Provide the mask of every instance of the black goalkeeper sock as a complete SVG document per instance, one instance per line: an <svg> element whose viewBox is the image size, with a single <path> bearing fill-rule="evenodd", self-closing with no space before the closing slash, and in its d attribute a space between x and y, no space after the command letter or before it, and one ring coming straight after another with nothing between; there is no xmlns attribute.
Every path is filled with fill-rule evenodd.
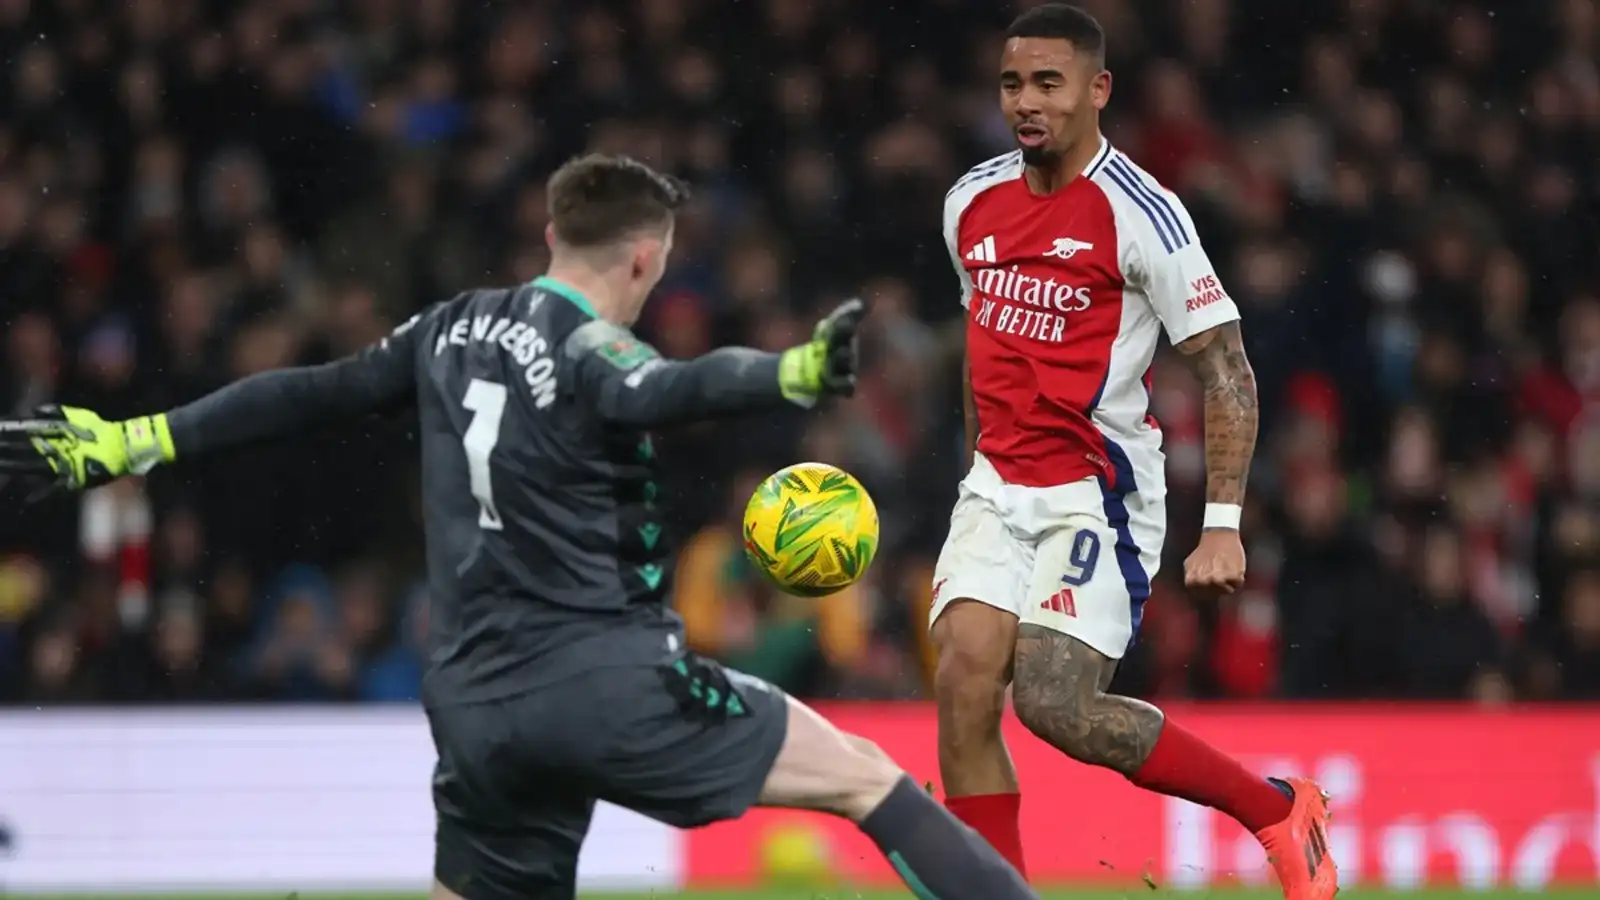
<svg viewBox="0 0 1600 900"><path fill-rule="evenodd" d="M1038 900L1038 896L1023 879L983 838L957 820L908 777L903 777L883 802L860 823L861 830L874 841L919 900Z"/></svg>

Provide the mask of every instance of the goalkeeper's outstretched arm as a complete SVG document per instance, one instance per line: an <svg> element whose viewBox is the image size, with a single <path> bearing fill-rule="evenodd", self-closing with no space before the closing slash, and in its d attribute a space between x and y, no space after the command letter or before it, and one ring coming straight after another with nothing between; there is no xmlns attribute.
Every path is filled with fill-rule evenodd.
<svg viewBox="0 0 1600 900"><path fill-rule="evenodd" d="M397 329L392 335L354 355L328 364L267 372L251 376L172 411L109 423L91 410L71 407L48 408L33 418L0 421L0 475L45 480L76 491L106 483L127 474L144 474L159 464L300 433L361 414L396 409L415 402L415 325L421 315Z"/></svg>
<svg viewBox="0 0 1600 900"><path fill-rule="evenodd" d="M848 396L854 392L858 361L856 333L866 309L860 301L851 298L818 323L809 342L776 354L745 348L723 348L689 361L665 361L654 349L620 326L598 319L581 326L567 339L563 353L574 393L606 420L637 428L653 428L780 407L787 403L809 408L823 396Z"/></svg>
<svg viewBox="0 0 1600 900"><path fill-rule="evenodd" d="M183 458L294 435L369 413L397 410L415 402L414 350L409 326L355 354L326 364L269 371L248 377L165 414L173 458Z"/></svg>
<svg viewBox="0 0 1600 900"><path fill-rule="evenodd" d="M95 487L127 474L143 474L158 464L299 434L361 414L397 409L416 402L417 321L430 314L424 312L381 341L352 356L323 365L266 372L242 380L170 412L111 423L87 409L60 408L34 419L0 421L0 474L42 477L74 490ZM856 332L865 307L850 299L818 324L809 342L776 355L737 349L721 350L687 363L667 362L624 329L599 320L584 325L567 340L565 359L580 401L591 404L604 419L640 428L765 408L786 402L808 407L824 396L848 395L854 391L857 363Z"/></svg>

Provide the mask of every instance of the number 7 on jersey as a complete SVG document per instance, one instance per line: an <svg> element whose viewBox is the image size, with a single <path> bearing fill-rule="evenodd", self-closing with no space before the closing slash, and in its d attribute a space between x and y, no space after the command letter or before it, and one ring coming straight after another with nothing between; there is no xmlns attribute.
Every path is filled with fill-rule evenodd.
<svg viewBox="0 0 1600 900"><path fill-rule="evenodd" d="M473 415L461 438L468 465L470 490L480 507L479 525L482 529L499 531L503 529L503 522L495 504L491 480L490 457L499 440L503 414L507 398L507 390L503 385L481 379L472 379L463 400L463 407Z"/></svg>

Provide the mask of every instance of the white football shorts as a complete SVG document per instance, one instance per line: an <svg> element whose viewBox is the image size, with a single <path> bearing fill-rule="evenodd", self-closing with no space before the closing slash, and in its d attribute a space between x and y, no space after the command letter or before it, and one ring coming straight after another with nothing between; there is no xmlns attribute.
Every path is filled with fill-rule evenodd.
<svg viewBox="0 0 1600 900"><path fill-rule="evenodd" d="M1111 659L1122 659L1136 631L1160 561L1166 525L1164 484L1148 485L1127 493L1109 493L1096 477L1045 488L1007 484L980 453L969 475L961 482L948 536L935 567L931 624L953 600L969 599L1015 614L1022 623L1041 626L1079 639Z"/></svg>

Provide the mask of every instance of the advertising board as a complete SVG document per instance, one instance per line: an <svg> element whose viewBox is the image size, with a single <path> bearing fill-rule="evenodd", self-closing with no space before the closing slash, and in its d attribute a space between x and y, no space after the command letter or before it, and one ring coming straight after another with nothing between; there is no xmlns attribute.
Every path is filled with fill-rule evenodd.
<svg viewBox="0 0 1600 900"><path fill-rule="evenodd" d="M1312 774L1333 794L1335 817L1329 837L1344 883L1403 888L1439 885L1538 887L1600 884L1600 708L1494 711L1462 706L1373 705L1328 707L1301 705L1170 707L1174 719L1266 774ZM1268 883L1271 876L1259 844L1238 825L1211 810L1141 791L1114 774L1069 761L1011 720L1006 731L1023 789L1022 831L1031 881L1042 884L1152 881L1167 888L1198 888L1221 883ZM792 829L811 830L850 881L889 884L895 876L855 829L795 813L764 811L690 834L687 872L692 884L753 882L763 849L775 834ZM881 704L822 707L840 726L872 738L921 781L937 783L936 724L931 707Z"/></svg>
<svg viewBox="0 0 1600 900"><path fill-rule="evenodd" d="M107 893L243 890L256 891L418 891L430 879L433 821L429 788L434 755L421 711L405 708L268 709L127 712L15 712L0 714L0 891ZM1329 838L1348 886L1600 886L1600 708L1483 711L1459 706L1174 706L1171 715L1264 773L1315 775L1333 794L1336 816ZM1070 762L1010 721L1007 733L1024 788L1023 832L1032 880L1040 884L1135 883L1146 878L1168 889L1265 882L1271 877L1257 843L1221 814L1137 790L1118 776ZM683 833L602 803L580 863L580 884L591 889L661 889L759 883L799 841L849 882L886 885L895 878L869 843L847 824L796 812L758 811L739 821ZM822 708L843 727L874 739L921 781L937 782L934 713L924 704L846 704Z"/></svg>
<svg viewBox="0 0 1600 900"><path fill-rule="evenodd" d="M429 779L436 759L425 720L419 709L338 708L322 710L211 710L130 712L25 712L0 714L0 826L9 836L9 848L0 848L0 892L77 892L423 890L430 881L434 832ZM682 834L624 810L601 806L580 863L581 882L590 888L672 888L681 880Z"/></svg>

